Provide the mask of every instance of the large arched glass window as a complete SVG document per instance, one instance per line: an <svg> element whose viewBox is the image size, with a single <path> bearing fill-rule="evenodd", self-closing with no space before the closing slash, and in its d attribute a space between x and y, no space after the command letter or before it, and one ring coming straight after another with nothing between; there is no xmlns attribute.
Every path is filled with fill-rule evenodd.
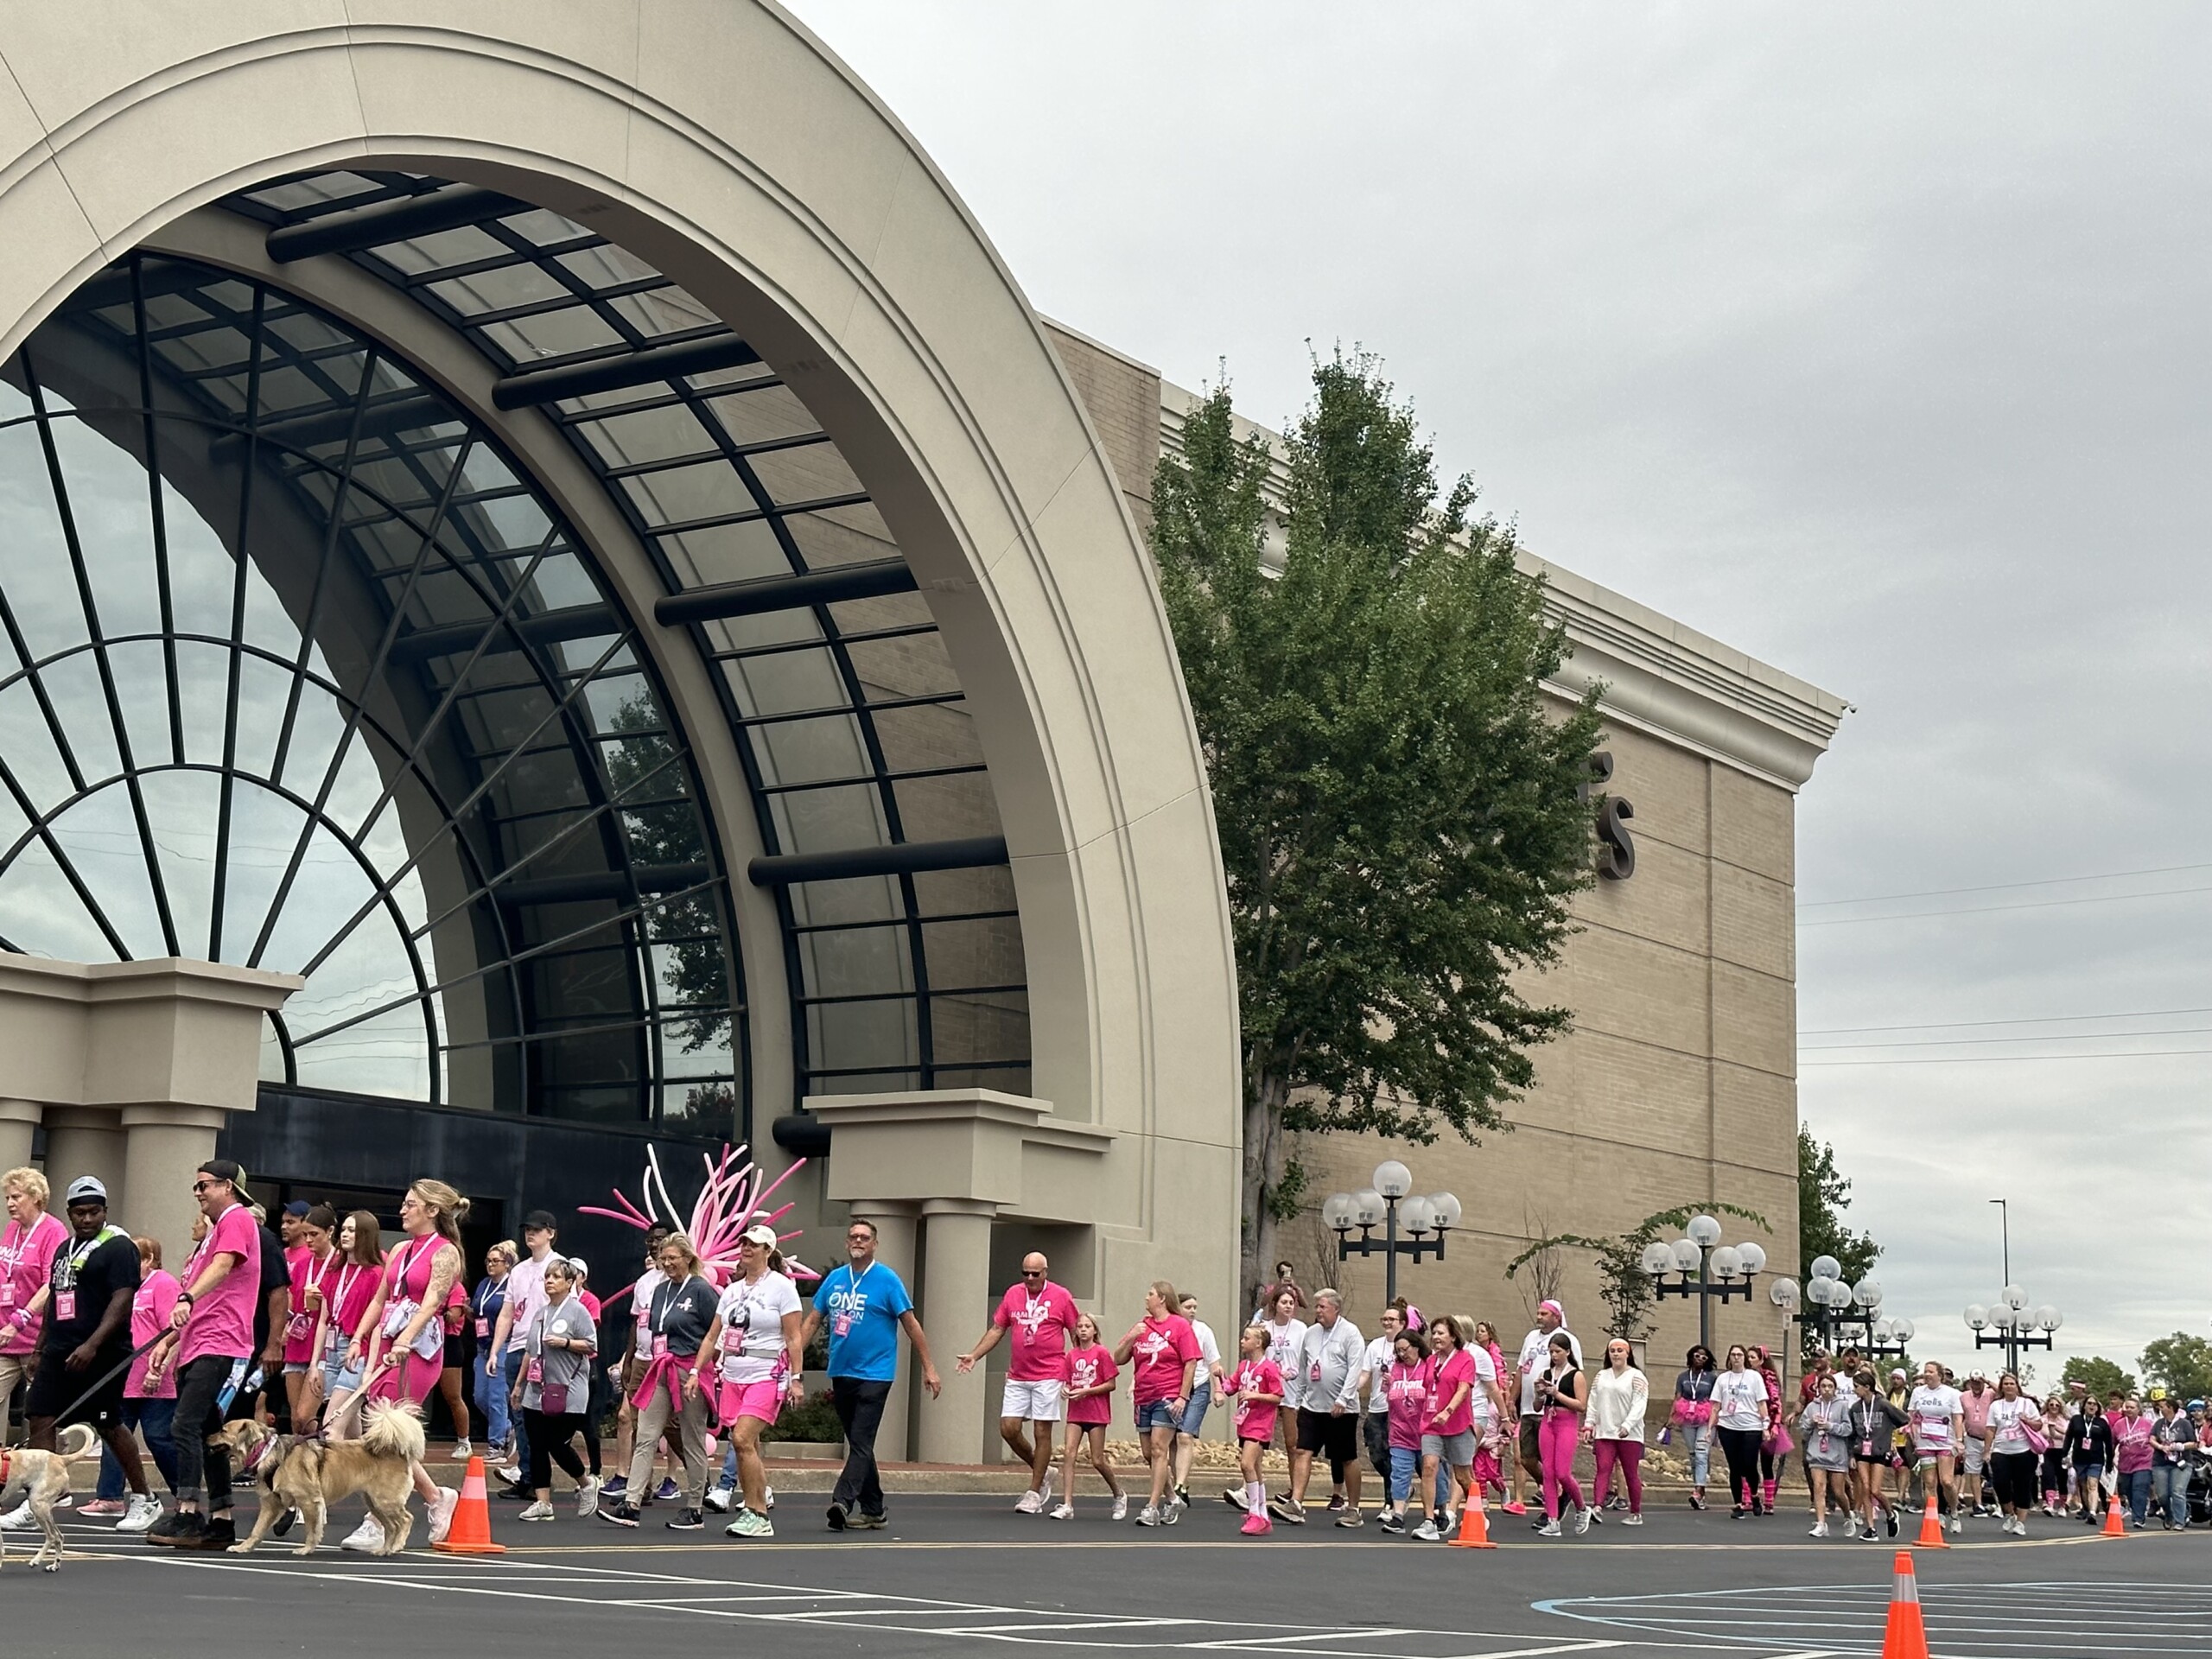
<svg viewBox="0 0 2212 1659"><path fill-rule="evenodd" d="M77 961L189 956L303 974L308 982L272 1024L263 1075L274 1083L575 1118L729 1132L744 1084L744 1021L721 867L687 752L626 622L571 532L486 432L390 353L325 314L272 288L190 263L143 256L109 269L64 304L0 372L0 944Z"/></svg>

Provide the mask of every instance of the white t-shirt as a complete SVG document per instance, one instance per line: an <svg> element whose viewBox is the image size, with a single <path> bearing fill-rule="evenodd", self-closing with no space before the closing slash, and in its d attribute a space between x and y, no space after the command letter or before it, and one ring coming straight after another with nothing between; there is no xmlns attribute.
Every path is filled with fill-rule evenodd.
<svg viewBox="0 0 2212 1659"><path fill-rule="evenodd" d="M1267 1357L1274 1362L1285 1379L1284 1408L1294 1411L1302 1401L1304 1392L1298 1369L1298 1360L1308 1327L1306 1322L1294 1318L1281 1326L1270 1321L1263 1322L1268 1344Z"/></svg>
<svg viewBox="0 0 2212 1659"><path fill-rule="evenodd" d="M1363 1363L1363 1371L1369 1382L1370 1395L1366 1409L1371 1414L1386 1415L1388 1409L1388 1378L1393 1358L1395 1338L1378 1337L1369 1343Z"/></svg>
<svg viewBox="0 0 2212 1659"><path fill-rule="evenodd" d="M654 1294L667 1278L657 1267L650 1267L636 1281L632 1293L633 1323L639 1333L637 1349L641 1357L650 1350L650 1344L645 1332Z"/></svg>
<svg viewBox="0 0 2212 1659"><path fill-rule="evenodd" d="M1474 1427L1479 1433L1494 1426L1496 1413L1488 1390L1481 1384L1498 1382L1496 1366L1486 1349L1477 1344L1463 1350L1474 1360L1477 1382L1471 1393L1470 1402L1473 1414Z"/></svg>
<svg viewBox="0 0 2212 1659"><path fill-rule="evenodd" d="M2028 1452L2032 1448L2020 1426L2023 1421L2040 1422L2042 1410L2035 1402L2024 1397L2008 1400L2000 1398L1992 1403L1988 1415L1988 1424L1994 1432L1991 1444L1993 1452L2014 1454Z"/></svg>
<svg viewBox="0 0 2212 1659"><path fill-rule="evenodd" d="M1909 1423L1916 1447L1923 1452L1948 1454L1958 1450L1954 1433L1954 1419L1962 1415L1962 1396L1957 1389L1942 1384L1932 1388L1922 1383L1912 1390L1908 1407Z"/></svg>
<svg viewBox="0 0 2212 1659"><path fill-rule="evenodd" d="M1191 1319L1190 1324L1200 1350L1200 1363L1195 1373L1193 1387L1203 1386L1210 1381L1213 1368L1219 1364L1221 1357L1217 1340L1209 1325L1201 1320Z"/></svg>
<svg viewBox="0 0 2212 1659"><path fill-rule="evenodd" d="M799 1312L801 1305L794 1281L784 1274L768 1269L755 1282L736 1278L722 1291L715 1311L723 1325L719 1370L725 1381L742 1384L775 1380L784 1370L783 1315Z"/></svg>
<svg viewBox="0 0 2212 1659"><path fill-rule="evenodd" d="M1520 1395L1519 1414L1530 1417L1540 1414L1535 1397L1535 1382L1540 1376L1548 1376L1552 1365L1548 1353L1554 1335L1566 1334L1572 1346L1573 1361L1577 1370L1583 1366L1583 1354L1578 1339L1563 1329L1549 1333L1534 1328L1525 1337L1519 1353Z"/></svg>
<svg viewBox="0 0 2212 1659"><path fill-rule="evenodd" d="M1738 1430L1760 1430L1766 1426L1765 1410L1770 1398L1763 1375L1749 1370L1721 1372L1715 1380L1712 1397L1717 1427Z"/></svg>

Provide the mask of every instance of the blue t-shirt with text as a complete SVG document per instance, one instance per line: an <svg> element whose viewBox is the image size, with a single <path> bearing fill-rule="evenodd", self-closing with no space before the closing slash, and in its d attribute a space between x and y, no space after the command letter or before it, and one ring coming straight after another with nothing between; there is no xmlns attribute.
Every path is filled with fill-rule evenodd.
<svg viewBox="0 0 2212 1659"><path fill-rule="evenodd" d="M899 1318L914 1306L899 1275L880 1262L873 1262L856 1280L849 1264L825 1274L812 1304L823 1315L829 1335L828 1375L870 1381L895 1381Z"/></svg>

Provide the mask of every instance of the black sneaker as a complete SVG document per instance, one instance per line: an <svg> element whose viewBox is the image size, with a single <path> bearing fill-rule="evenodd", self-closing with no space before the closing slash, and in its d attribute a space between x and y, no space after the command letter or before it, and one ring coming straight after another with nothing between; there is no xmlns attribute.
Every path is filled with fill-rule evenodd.
<svg viewBox="0 0 2212 1659"><path fill-rule="evenodd" d="M178 1548L181 1540L195 1537L206 1529L206 1520L200 1512L175 1510L167 1514L145 1534L147 1543L158 1547Z"/></svg>
<svg viewBox="0 0 2212 1659"><path fill-rule="evenodd" d="M829 1529L834 1532L843 1532L847 1527L847 1508L842 1503L833 1499L827 1508L826 1517Z"/></svg>
<svg viewBox="0 0 2212 1659"><path fill-rule="evenodd" d="M289 1535L299 1517L297 1510L287 1507L270 1529L271 1535L281 1538Z"/></svg>
<svg viewBox="0 0 2212 1659"><path fill-rule="evenodd" d="M224 1551L237 1541L232 1519L226 1517L206 1521L191 1533L179 1535L173 1547L183 1550Z"/></svg>
<svg viewBox="0 0 2212 1659"><path fill-rule="evenodd" d="M1406 1530L1402 1519L1394 1512L1385 1511L1377 1523L1382 1531L1402 1535Z"/></svg>
<svg viewBox="0 0 2212 1659"><path fill-rule="evenodd" d="M610 1506L602 1506L595 1512L601 1520L622 1527L636 1529L639 1522L639 1510L638 1506L625 1502Z"/></svg>
<svg viewBox="0 0 2212 1659"><path fill-rule="evenodd" d="M527 1503L536 1502L536 1493L531 1488L518 1484L510 1484L497 1490L492 1496L499 1500Z"/></svg>
<svg viewBox="0 0 2212 1659"><path fill-rule="evenodd" d="M665 1523L666 1529L682 1531L693 1531L704 1529L703 1512L698 1508L686 1508L679 1510L676 1516Z"/></svg>
<svg viewBox="0 0 2212 1659"><path fill-rule="evenodd" d="M1886 1529L1888 1538L1892 1539L1898 1537L1900 1528L1899 1520L1896 1511L1892 1509L1885 1510Z"/></svg>

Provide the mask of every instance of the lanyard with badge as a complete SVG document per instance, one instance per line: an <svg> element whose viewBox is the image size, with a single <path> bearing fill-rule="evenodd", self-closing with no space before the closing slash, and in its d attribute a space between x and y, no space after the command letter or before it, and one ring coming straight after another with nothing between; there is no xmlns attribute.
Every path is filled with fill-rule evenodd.
<svg viewBox="0 0 2212 1659"><path fill-rule="evenodd" d="M67 1325L77 1318L75 1281L83 1264L92 1253L111 1240L123 1236L117 1228L105 1224L98 1234L59 1260L54 1272L54 1317L58 1324Z"/></svg>
<svg viewBox="0 0 2212 1659"><path fill-rule="evenodd" d="M331 1249L321 1258L319 1269L312 1254L307 1260L303 1290L310 1288L326 1300L325 1287L334 1268L340 1259L336 1249ZM295 1307L288 1314L286 1333L288 1342L308 1343L313 1338L314 1318L302 1307Z"/></svg>
<svg viewBox="0 0 2212 1659"><path fill-rule="evenodd" d="M476 1338L480 1341L488 1340L492 1333L493 1320L486 1311L494 1297L504 1298L504 1281L488 1279L480 1287L476 1298L474 1327Z"/></svg>
<svg viewBox="0 0 2212 1659"><path fill-rule="evenodd" d="M16 1241L12 1244L0 1243L0 1314L14 1307L16 1295L15 1276L39 1229L48 1217L41 1215L40 1222L25 1230L10 1221L6 1230Z"/></svg>
<svg viewBox="0 0 2212 1659"><path fill-rule="evenodd" d="M345 1329L342 1323L352 1287L364 1270L359 1263L348 1264L340 1271L337 1294L334 1300L326 1297L325 1305L328 1323L325 1345L327 1351L343 1349L353 1338L353 1333Z"/></svg>
<svg viewBox="0 0 2212 1659"><path fill-rule="evenodd" d="M664 1280L663 1285L657 1289L650 1305L650 1357L658 1359L669 1353L669 1344L665 1331L668 1321L685 1303L685 1294L695 1280L688 1275L684 1281Z"/></svg>
<svg viewBox="0 0 2212 1659"><path fill-rule="evenodd" d="M871 1262L869 1268L855 1279L848 1265L845 1269L849 1280L843 1305L832 1314L831 1333L834 1338L842 1338L849 1335L855 1319L865 1313L866 1302L863 1287L876 1262Z"/></svg>

